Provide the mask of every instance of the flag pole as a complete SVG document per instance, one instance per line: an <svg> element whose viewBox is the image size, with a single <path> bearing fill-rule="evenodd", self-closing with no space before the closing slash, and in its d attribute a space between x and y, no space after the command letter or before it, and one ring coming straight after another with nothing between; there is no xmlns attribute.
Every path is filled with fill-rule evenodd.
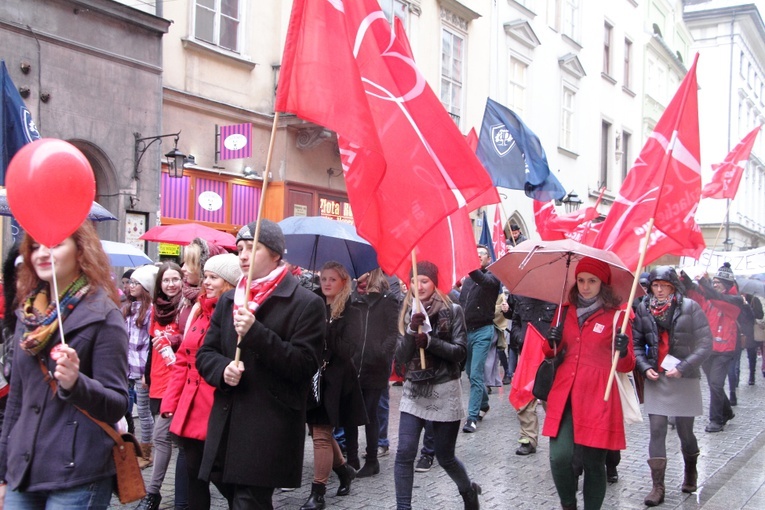
<svg viewBox="0 0 765 510"><path fill-rule="evenodd" d="M722 230L725 225L724 223L721 223L717 233L713 245L712 243L713 251L716 247L719 239L722 232ZM704 272L707 273L711 264L712 258L710 256L705 267ZM728 204L727 204L725 216L728 217L730 207L732 203L732 200L728 200Z"/></svg>
<svg viewBox="0 0 765 510"><path fill-rule="evenodd" d="M420 306L415 304L419 302L417 291L418 281L417 264L416 253L413 248L411 255L412 259L412 265L413 283L411 284L414 288L412 289L413 303L413 310L418 310ZM426 369L425 354L425 350L420 347L419 352L421 365L421 369ZM418 335L421 331L421 326L419 326L417 331Z"/></svg>
<svg viewBox="0 0 765 510"><path fill-rule="evenodd" d="M249 309L250 288L253 277L253 271L254 267L253 260L259 238L261 224L261 220L263 213L267 189L269 181L269 174L275 139L280 112L276 111L274 117L265 166L261 191L256 220L255 231L253 234L253 247L250 256L250 263L248 271L245 289L245 302L244 306ZM237 347L234 361L238 364L241 357L241 350L239 346L242 339L241 334L237 338Z"/></svg>
<svg viewBox="0 0 765 510"><path fill-rule="evenodd" d="M647 230L640 253L637 268L634 277L622 324L620 328L620 333L626 331L630 319L629 308L634 300L636 295L640 272L643 266L651 233L654 225L655 217L650 217ZM614 354L604 397L604 402L609 400L618 361L620 357L620 352L614 352Z"/></svg>

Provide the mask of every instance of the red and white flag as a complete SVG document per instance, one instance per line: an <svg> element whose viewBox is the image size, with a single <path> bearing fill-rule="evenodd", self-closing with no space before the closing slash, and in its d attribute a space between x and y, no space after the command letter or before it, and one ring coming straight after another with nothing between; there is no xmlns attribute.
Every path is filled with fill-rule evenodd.
<svg viewBox="0 0 765 510"><path fill-rule="evenodd" d="M654 218L654 226L649 239L644 265L649 264L666 253L698 257L706 245L694 217L701 194L700 157L696 66L698 54L694 62L627 175L615 201L595 240L594 247L608 250L617 254L631 270L635 271L650 219Z"/></svg>
<svg viewBox="0 0 765 510"><path fill-rule="evenodd" d="M733 199L736 195L745 166L748 161L753 145L760 130L761 126L757 126L740 141L728 155L722 163L712 165L713 173L712 180L702 188L701 198L728 199Z"/></svg>
<svg viewBox="0 0 765 510"><path fill-rule="evenodd" d="M562 215L558 215L553 202L542 202L534 200L533 206L536 229L542 240L559 240L567 238L586 244L591 241L590 232L593 232L593 220L599 216L597 205Z"/></svg>
<svg viewBox="0 0 765 510"><path fill-rule="evenodd" d="M492 237L494 252L497 260L507 253L506 238L503 227L504 224L501 217L500 206L496 206L492 230Z"/></svg>
<svg viewBox="0 0 765 510"><path fill-rule="evenodd" d="M500 200L490 178L415 64L408 46L391 26L376 0L295 0L293 7L282 62L275 106L276 111L292 113L336 132L348 195L358 232L375 247L380 265L386 272L394 273L428 231L460 208L473 209ZM475 257L475 243L471 242L465 249Z"/></svg>

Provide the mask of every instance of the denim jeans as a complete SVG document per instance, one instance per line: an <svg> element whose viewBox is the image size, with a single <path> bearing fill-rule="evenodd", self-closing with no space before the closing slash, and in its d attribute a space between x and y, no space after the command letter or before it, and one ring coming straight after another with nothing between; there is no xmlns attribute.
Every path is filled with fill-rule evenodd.
<svg viewBox="0 0 765 510"><path fill-rule="evenodd" d="M494 327L492 324L472 330L467 333L468 346L466 364L466 370L470 383L470 394L468 408L468 419L477 421L481 409L486 409L489 405L487 389L484 380L484 369L491 343Z"/></svg>
<svg viewBox="0 0 765 510"><path fill-rule="evenodd" d="M382 390L380 399L378 404L377 415L379 426L378 446L383 447L389 447L390 443L388 437L389 409L389 385Z"/></svg>
<svg viewBox="0 0 765 510"><path fill-rule="evenodd" d="M132 385L134 390L136 399L135 401L138 407L138 412L141 431L141 435L140 442L146 444L151 443L154 424L154 420L151 411L150 407L149 388L139 380L130 380L128 385ZM131 411L132 413L132 406L130 406Z"/></svg>
<svg viewBox="0 0 765 510"><path fill-rule="evenodd" d="M703 362L702 367L706 375L710 391L709 421L719 424L723 424L732 414L732 410L729 399L725 393L724 386L729 367L733 359L733 351L729 352L715 352Z"/></svg>
<svg viewBox="0 0 765 510"><path fill-rule="evenodd" d="M741 354L743 349L741 347L737 347L733 353L733 358L731 363L730 363L727 376L728 376L729 394L731 394L735 392L739 385L740 379L740 368Z"/></svg>
<svg viewBox="0 0 765 510"><path fill-rule="evenodd" d="M113 482L113 476L100 480L67 489L52 491L29 492L7 491L5 497L4 510L50 510L105 509L109 506L112 494Z"/></svg>
<svg viewBox="0 0 765 510"><path fill-rule="evenodd" d="M433 422L429 421L426 421L424 427L423 446L421 450L421 455L427 455L431 457L435 456L435 441L433 429Z"/></svg>
<svg viewBox="0 0 765 510"><path fill-rule="evenodd" d="M419 444L420 435L426 421L408 413L402 412L400 416L398 449L396 455L394 467L394 477L397 506L397 510L411 510L411 504L414 475L414 464ZM455 446L460 427L460 421L453 422L432 422L433 426L435 453L439 464L456 484L461 493L471 489L471 482L463 464L455 456Z"/></svg>

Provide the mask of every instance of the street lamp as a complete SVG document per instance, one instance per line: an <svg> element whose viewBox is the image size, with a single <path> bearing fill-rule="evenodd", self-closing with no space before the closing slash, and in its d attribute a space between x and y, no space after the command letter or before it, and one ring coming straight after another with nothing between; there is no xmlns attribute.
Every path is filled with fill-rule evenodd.
<svg viewBox="0 0 765 510"><path fill-rule="evenodd" d="M134 133L135 140L134 149L134 179L138 180L141 172L140 167L140 162L143 156L148 149L154 142L159 141L163 138L174 137L174 148L166 154L168 168L170 177L179 178L183 176L183 166L186 155L177 149L177 144L179 139L180 131L177 133L160 135L149 137L141 137L139 133Z"/></svg>
<svg viewBox="0 0 765 510"><path fill-rule="evenodd" d="M583 203L576 192L572 190L562 199L563 205L564 203L566 213L571 213L577 211Z"/></svg>

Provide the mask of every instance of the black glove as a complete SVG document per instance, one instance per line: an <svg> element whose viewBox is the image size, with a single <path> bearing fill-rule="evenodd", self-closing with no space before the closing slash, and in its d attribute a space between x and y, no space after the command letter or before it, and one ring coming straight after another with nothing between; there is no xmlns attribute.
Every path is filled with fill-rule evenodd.
<svg viewBox="0 0 765 510"><path fill-rule="evenodd" d="M550 347L554 349L561 343L562 339L562 326L557 326L555 327L551 327L548 332L546 338Z"/></svg>
<svg viewBox="0 0 765 510"><path fill-rule="evenodd" d="M425 315L421 313L416 313L412 315L410 323L410 329L415 332L418 332L419 327L425 323Z"/></svg>
<svg viewBox="0 0 765 510"><path fill-rule="evenodd" d="M624 358L628 354L628 349L629 339L627 335L620 333L615 335L615 341L614 345L615 349L619 351L620 355L620 358Z"/></svg>
<svg viewBox="0 0 765 510"><path fill-rule="evenodd" d="M425 333L418 333L414 335L414 337L415 343L418 349L426 349L428 345L429 337L429 335Z"/></svg>

